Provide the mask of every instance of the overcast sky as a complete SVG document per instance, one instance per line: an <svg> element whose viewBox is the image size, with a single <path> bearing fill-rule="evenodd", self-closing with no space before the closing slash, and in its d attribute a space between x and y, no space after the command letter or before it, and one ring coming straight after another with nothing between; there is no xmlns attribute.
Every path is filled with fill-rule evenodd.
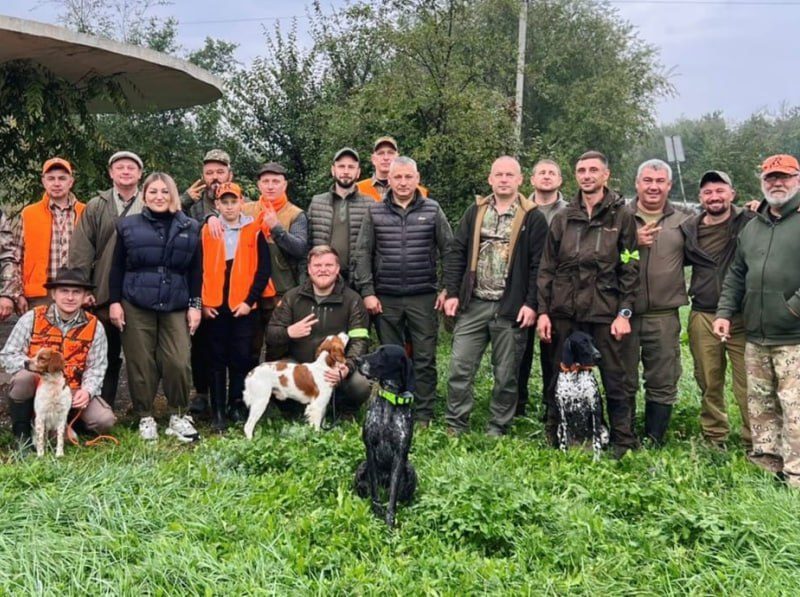
<svg viewBox="0 0 800 597"><path fill-rule="evenodd" d="M659 48L663 65L669 70L677 94L658 103L657 110L659 122L668 123L682 116L695 117L719 109L728 118L739 122L757 110L778 111L782 105L800 105L800 82L798 76L798 27L800 23L800 0L618 0L611 4L638 29L641 38ZM159 14L172 15L180 20L179 41L186 49L197 49L207 35L239 43L238 58L245 64L263 52L263 27L273 27L277 20L288 27L295 15L302 36L306 25L304 2L280 0L177 0L170 6L159 10ZM39 0L0 0L0 14L54 23L57 19L58 7ZM323 0L323 6L342 4L342 0Z"/></svg>

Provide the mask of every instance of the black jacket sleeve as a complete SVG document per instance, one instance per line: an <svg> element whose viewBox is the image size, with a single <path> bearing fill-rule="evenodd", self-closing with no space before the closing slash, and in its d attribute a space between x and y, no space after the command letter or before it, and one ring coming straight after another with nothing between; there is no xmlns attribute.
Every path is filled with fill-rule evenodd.
<svg viewBox="0 0 800 597"><path fill-rule="evenodd" d="M260 231L257 236L257 241L258 263L254 279L246 300L247 304L252 304L258 301L269 281L271 273L271 264L268 243L263 235Z"/></svg>
<svg viewBox="0 0 800 597"><path fill-rule="evenodd" d="M122 298L122 290L123 280L126 268L127 255L125 245L119 232L119 226L117 226L117 239L112 259L109 277L109 299L110 303L120 302Z"/></svg>
<svg viewBox="0 0 800 597"><path fill-rule="evenodd" d="M538 310L538 290L537 281L541 258L548 233L548 227L546 219L542 213L538 210L534 210L527 215L528 222L526 228L528 245L529 271L528 284L525 301L525 305L535 310Z"/></svg>
<svg viewBox="0 0 800 597"><path fill-rule="evenodd" d="M459 297L463 280L467 272L468 262L468 249L472 226L474 222L475 208L474 205L466 210L459 223L451 241L445 257L443 270L444 284L448 297Z"/></svg>

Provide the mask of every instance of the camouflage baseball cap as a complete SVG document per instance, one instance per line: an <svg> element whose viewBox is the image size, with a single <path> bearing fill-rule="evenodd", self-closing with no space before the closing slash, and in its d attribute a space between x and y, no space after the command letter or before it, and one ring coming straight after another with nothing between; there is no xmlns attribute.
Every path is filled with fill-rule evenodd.
<svg viewBox="0 0 800 597"><path fill-rule="evenodd" d="M225 164L226 166L230 166L231 162L230 157L228 153L220 149L210 149L205 155L203 159L203 163L212 162L217 162Z"/></svg>

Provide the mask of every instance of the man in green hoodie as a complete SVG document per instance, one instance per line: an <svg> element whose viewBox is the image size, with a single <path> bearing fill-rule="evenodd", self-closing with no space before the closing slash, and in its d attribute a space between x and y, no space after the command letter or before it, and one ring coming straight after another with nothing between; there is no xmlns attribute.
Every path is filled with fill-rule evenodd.
<svg viewBox="0 0 800 597"><path fill-rule="evenodd" d="M759 206L756 216L740 233L735 256L726 276L713 325L714 332L725 342L731 336L731 321L738 312L743 314L746 338L745 361L753 448L748 457L757 466L777 474L791 486L800 488L800 266L796 260L800 250L800 165L795 157L788 155L776 155L768 158L762 163L761 182L764 199Z"/></svg>

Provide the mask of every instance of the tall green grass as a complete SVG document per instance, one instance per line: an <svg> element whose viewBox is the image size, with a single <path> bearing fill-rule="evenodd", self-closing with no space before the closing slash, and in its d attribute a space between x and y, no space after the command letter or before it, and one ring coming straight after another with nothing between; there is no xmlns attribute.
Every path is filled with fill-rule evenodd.
<svg viewBox="0 0 800 597"><path fill-rule="evenodd" d="M358 424L346 423L322 434L273 414L261 422L253 442L245 442L239 429L221 438L209 435L197 446L178 446L163 436L155 446L142 443L134 430L120 429L121 446L70 450L62 460L29 458L20 463L4 448L0 478L0 594L134 594L138 595L295 594L571 594L582 595L717 594L794 595L800 590L800 493L787 489L747 463L734 438L727 454L711 450L698 439L698 396L691 377L691 361L685 357L680 400L666 449L634 452L618 462L607 459L594 463L590 454L577 450L564 454L544 447L541 424L533 418L518 422L510 436L497 440L483 435L492 372L484 359L476 384L478 401L470 435L450 439L440 424L415 434L412 456L421 483L414 503L398 512L398 528L392 533L351 490L352 474L363 453ZM440 394L444 394L449 343L443 338L440 354Z"/></svg>

